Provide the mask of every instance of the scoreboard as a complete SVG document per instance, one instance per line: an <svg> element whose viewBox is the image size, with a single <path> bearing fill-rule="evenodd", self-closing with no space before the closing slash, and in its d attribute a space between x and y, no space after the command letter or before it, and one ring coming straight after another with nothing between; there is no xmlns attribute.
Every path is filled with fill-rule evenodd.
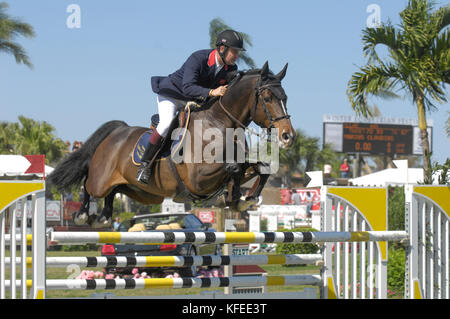
<svg viewBox="0 0 450 319"><path fill-rule="evenodd" d="M344 153L358 153L376 155L422 155L420 132L417 121L413 119L383 118L379 118L366 120L352 116L334 115L324 115L323 128L323 144L329 144L334 151ZM428 134L431 151L432 149L432 121L428 121Z"/></svg>
<svg viewBox="0 0 450 319"><path fill-rule="evenodd" d="M403 126L383 124L349 123L343 123L343 153L359 153L382 154L389 154L408 155L412 154L413 134L413 127L405 125Z"/></svg>

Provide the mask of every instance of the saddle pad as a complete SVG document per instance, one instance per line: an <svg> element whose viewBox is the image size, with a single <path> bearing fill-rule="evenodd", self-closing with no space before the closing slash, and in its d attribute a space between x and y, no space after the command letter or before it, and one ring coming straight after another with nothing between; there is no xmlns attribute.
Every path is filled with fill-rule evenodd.
<svg viewBox="0 0 450 319"><path fill-rule="evenodd" d="M132 161L135 166L140 166L143 155L149 143L149 138L153 131L154 130L150 129L142 134L138 140L133 150ZM175 139L171 143L170 147L170 151L162 152L158 155L157 159L165 158L171 154L175 148L177 148L179 144L181 144L184 139L185 133L186 128L189 122L189 113L186 120L185 118L183 129L179 131L179 133ZM168 136L171 135L170 131Z"/></svg>
<svg viewBox="0 0 450 319"><path fill-rule="evenodd" d="M178 119L178 123L182 125L182 130L179 130L177 137L172 141L170 141L171 145L169 150L165 151L159 153L156 160L166 157L173 153L174 149L178 151L177 147L183 143L186 131L189 124L191 112L189 107L187 107L187 116L182 118L177 115ZM141 165L142 160L142 156L144 156L145 149L147 148L149 142L150 136L153 132L153 129L149 129L149 130L143 133L134 146L132 160L133 164L137 166ZM167 136L171 136L173 132L169 132Z"/></svg>

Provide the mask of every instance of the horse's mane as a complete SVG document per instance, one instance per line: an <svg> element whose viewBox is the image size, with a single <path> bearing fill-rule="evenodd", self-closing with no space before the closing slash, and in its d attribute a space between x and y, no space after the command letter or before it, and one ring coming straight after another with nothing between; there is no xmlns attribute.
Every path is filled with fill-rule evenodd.
<svg viewBox="0 0 450 319"><path fill-rule="evenodd" d="M226 79L228 84L229 89L236 85L244 78L248 76L252 76L261 74L261 69L250 69L248 70L238 70L230 72L226 75ZM202 103L200 108L193 110L194 111L199 111L207 109L211 107L219 98L220 97L213 97ZM269 79L273 79L273 74L269 69Z"/></svg>
<svg viewBox="0 0 450 319"><path fill-rule="evenodd" d="M230 88L238 83L244 77L248 75L257 75L260 73L260 69L252 69L248 70L244 70L238 71L238 70L230 72L226 75L226 80L228 84L229 89ZM197 111L201 111L209 108L220 98L218 97L208 98L205 102L202 103L200 108L195 109L191 110L195 112Z"/></svg>

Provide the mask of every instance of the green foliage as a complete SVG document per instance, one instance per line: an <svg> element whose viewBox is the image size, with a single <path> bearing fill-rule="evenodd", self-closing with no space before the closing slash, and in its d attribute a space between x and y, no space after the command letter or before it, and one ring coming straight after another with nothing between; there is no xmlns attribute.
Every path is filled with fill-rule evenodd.
<svg viewBox="0 0 450 319"><path fill-rule="evenodd" d="M395 249L389 248L388 255L387 277L388 291L388 296L403 296L404 292L405 268L405 253L404 249Z"/></svg>
<svg viewBox="0 0 450 319"><path fill-rule="evenodd" d="M18 64L22 63L30 68L34 67L33 66L27 54L23 47L16 42L14 42L17 37L20 36L31 38L35 36L35 34L32 26L24 22L18 18L9 16L6 11L10 6L5 2L0 2L0 51L8 54L12 54Z"/></svg>
<svg viewBox="0 0 450 319"><path fill-rule="evenodd" d="M19 123L0 122L0 154L30 155L37 154L41 154L45 155L46 164L51 164L56 162L63 157L66 146L62 140L54 136L54 127L45 121L41 122L22 116L19 116Z"/></svg>
<svg viewBox="0 0 450 319"><path fill-rule="evenodd" d="M260 224L260 228L262 232L264 232L268 230L268 220L266 219L261 219Z"/></svg>
<svg viewBox="0 0 450 319"><path fill-rule="evenodd" d="M368 105L368 97L375 96L386 98L396 97L395 91L402 90L410 97L417 107L417 111L423 144L423 153L425 157L429 151L428 141L426 137L426 122L425 111L435 108L433 101L443 103L447 102L445 85L450 83L450 59L449 40L450 6L446 6L435 11L431 0L409 0L407 6L400 14L400 24L395 28L390 22L382 23L380 27L364 29L362 38L364 55L368 58L367 64L353 74L348 84L347 93L352 107L357 114L367 117L373 116L371 109ZM388 49L388 56L384 59L378 55L377 48L380 44ZM431 167L431 162L424 157L424 168Z"/></svg>
<svg viewBox="0 0 450 319"><path fill-rule="evenodd" d="M405 206L404 187L388 187L389 194L388 199L388 224L389 222L388 229L391 230L405 230Z"/></svg>
<svg viewBox="0 0 450 319"><path fill-rule="evenodd" d="M95 244L87 244L83 245L63 245L62 247L62 251L66 252L77 251L97 251L98 249L97 245Z"/></svg>
<svg viewBox="0 0 450 319"><path fill-rule="evenodd" d="M214 18L214 19L210 21L209 33L210 37L210 48L216 48L216 44L217 36L223 31L229 29L234 29L225 23L222 19L218 18ZM249 56L247 52L241 52L238 61L242 61L248 66L253 69L256 68L256 65L252 58ZM250 35L244 33L239 30L237 30L242 37L244 42L244 47L248 46L252 47L253 46Z"/></svg>
<svg viewBox="0 0 450 319"><path fill-rule="evenodd" d="M276 249L276 253L279 254L316 254L319 250L320 249L318 245L310 243L306 243L290 244L277 243ZM287 232L285 231L292 232L302 232L317 231L316 229L308 228L295 228L297 229L286 230L282 230L280 231Z"/></svg>
<svg viewBox="0 0 450 319"><path fill-rule="evenodd" d="M307 135L301 130L297 128L295 137L291 147L284 149L280 149L280 166L284 166L285 170L284 174L292 174L295 172L302 172L318 170L323 170L324 165L329 163L334 167L339 168L340 162L340 158L327 144L322 148L319 142L321 138L315 137L311 137ZM333 173L339 172L338 168ZM279 171L283 174L283 170Z"/></svg>
<svg viewBox="0 0 450 319"><path fill-rule="evenodd" d="M432 166L429 169L425 170L424 179L424 183L422 184L432 184L433 182L433 175L438 172L439 172L438 179L438 184L445 185L446 185L450 184L450 178L449 180L448 175L450 168L450 158L447 158L445 163L441 165L438 162L434 162ZM431 156L431 153L428 155Z"/></svg>

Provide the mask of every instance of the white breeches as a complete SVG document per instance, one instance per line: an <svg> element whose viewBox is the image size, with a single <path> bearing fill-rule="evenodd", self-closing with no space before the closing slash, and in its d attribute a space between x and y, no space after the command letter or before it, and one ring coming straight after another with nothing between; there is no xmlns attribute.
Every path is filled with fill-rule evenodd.
<svg viewBox="0 0 450 319"><path fill-rule="evenodd" d="M160 95L158 95L157 98L159 118L159 123L156 128L156 129L160 136L164 137L167 135L169 127L176 115L179 110L183 109L185 105L181 101Z"/></svg>

